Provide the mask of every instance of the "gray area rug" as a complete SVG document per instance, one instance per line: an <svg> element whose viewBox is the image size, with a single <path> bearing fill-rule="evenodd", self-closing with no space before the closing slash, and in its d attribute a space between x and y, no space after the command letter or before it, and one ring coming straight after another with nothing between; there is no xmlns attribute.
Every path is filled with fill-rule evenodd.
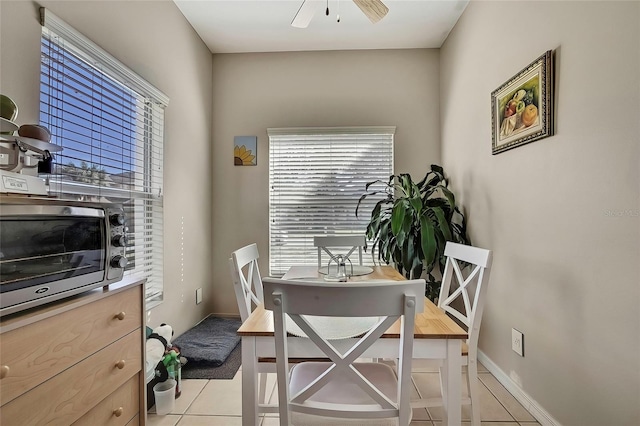
<svg viewBox="0 0 640 426"><path fill-rule="evenodd" d="M227 358L223 364L217 367L209 365L203 364L188 363L182 367L181 375L183 379L233 379L241 365L241 343L239 343Z"/></svg>
<svg viewBox="0 0 640 426"><path fill-rule="evenodd" d="M216 367L222 365L240 341L240 337L236 333L241 324L240 319L212 317L208 317L201 322L172 341L172 343L180 348L181 355L187 359L187 363L185 367L197 365L199 366Z"/></svg>

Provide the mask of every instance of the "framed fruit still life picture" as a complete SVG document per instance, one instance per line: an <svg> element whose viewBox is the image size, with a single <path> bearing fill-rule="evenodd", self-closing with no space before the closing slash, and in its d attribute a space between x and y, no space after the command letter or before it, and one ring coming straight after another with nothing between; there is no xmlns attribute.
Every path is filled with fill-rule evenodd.
<svg viewBox="0 0 640 426"><path fill-rule="evenodd" d="M553 135L553 88L554 84L553 51L549 50L542 55L505 83L491 93L492 121L492 155Z"/></svg>

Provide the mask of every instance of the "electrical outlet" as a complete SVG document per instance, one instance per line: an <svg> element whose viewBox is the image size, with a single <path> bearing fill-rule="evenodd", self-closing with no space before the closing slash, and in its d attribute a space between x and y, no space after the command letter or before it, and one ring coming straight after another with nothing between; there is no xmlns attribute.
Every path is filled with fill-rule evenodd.
<svg viewBox="0 0 640 426"><path fill-rule="evenodd" d="M524 346L523 337L524 339L523 333L522 333L514 328L512 328L512 348L514 352L523 357L524 357Z"/></svg>
<svg viewBox="0 0 640 426"><path fill-rule="evenodd" d="M197 290L196 288L196 304L200 304L202 301L202 288L198 288Z"/></svg>

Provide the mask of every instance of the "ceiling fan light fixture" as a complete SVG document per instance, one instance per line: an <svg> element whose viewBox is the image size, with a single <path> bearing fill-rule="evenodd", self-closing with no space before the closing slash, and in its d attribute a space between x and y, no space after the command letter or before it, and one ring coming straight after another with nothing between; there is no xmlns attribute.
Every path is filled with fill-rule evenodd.
<svg viewBox="0 0 640 426"><path fill-rule="evenodd" d="M352 0L357 6L368 18L374 24L378 22L387 15L389 8L380 0ZM303 0L302 4L291 22L291 26L298 28L307 28L309 24L322 2L310 0ZM329 16L328 0L327 0L326 15ZM339 9L338 5L338 11L337 22L340 22Z"/></svg>

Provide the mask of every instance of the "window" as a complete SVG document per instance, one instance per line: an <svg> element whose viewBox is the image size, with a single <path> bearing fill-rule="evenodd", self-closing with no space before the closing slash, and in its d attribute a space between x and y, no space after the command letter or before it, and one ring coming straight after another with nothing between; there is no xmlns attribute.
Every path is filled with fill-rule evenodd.
<svg viewBox="0 0 640 426"><path fill-rule="evenodd" d="M146 293L147 307L162 300L163 288L163 200L162 185L164 109L168 102L167 97L114 58L43 7L42 14L40 105L40 122L50 130L53 143L64 149L55 156L54 168L50 177L50 192L67 199L116 202L124 205L127 218L127 275L141 275L147 278Z"/></svg>
<svg viewBox="0 0 640 426"><path fill-rule="evenodd" d="M270 259L270 274L276 276L284 274L290 266L317 264L317 250L313 245L313 236L364 233L376 200L368 198L361 206L356 218L355 211L359 198L365 191L366 184L379 179L386 182L393 171L393 140L395 127L363 128L268 129L270 173L269 189ZM371 261L371 256L365 256L365 260Z"/></svg>

